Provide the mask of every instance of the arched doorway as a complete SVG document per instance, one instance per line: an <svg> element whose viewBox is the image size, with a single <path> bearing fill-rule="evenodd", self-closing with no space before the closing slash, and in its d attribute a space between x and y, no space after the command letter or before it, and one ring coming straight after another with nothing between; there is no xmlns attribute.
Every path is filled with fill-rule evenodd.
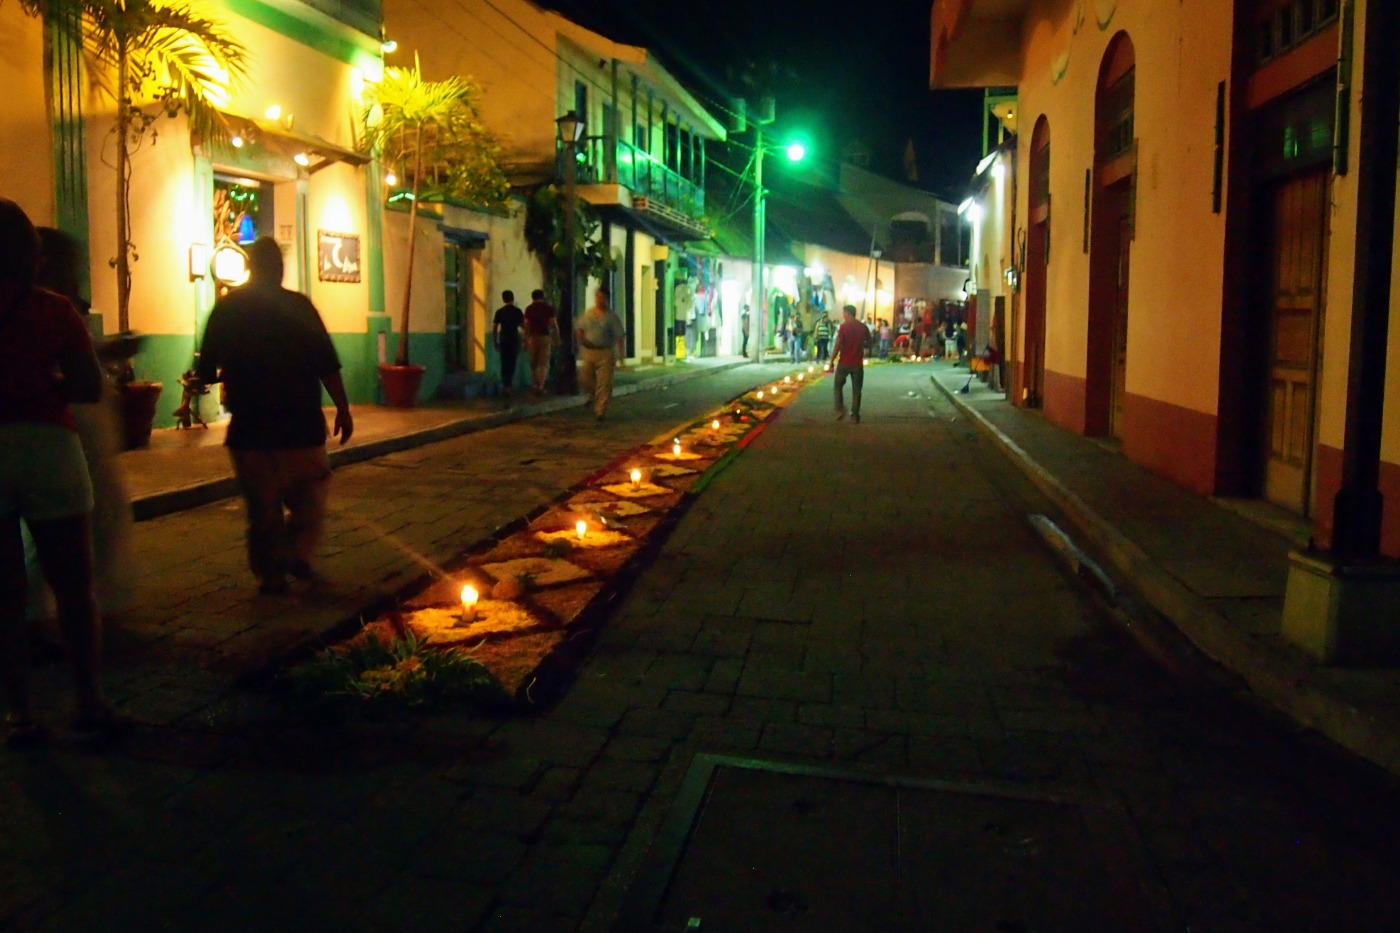
<svg viewBox="0 0 1400 933"><path fill-rule="evenodd" d="M1050 242L1050 130L1047 117L1041 115L1034 126L1030 150L1028 227L1023 248L1025 313L1021 382L1018 393L1020 404L1029 407L1039 407L1042 403L1044 388L1047 278Z"/></svg>
<svg viewBox="0 0 1400 933"><path fill-rule="evenodd" d="M1136 144L1134 132L1135 52L1127 33L1119 32L1110 42L1101 64L1095 100L1095 152L1092 185L1092 207L1090 233L1090 281L1086 383L1085 434L1121 437L1126 390L1130 246L1134 235L1133 222L1135 195Z"/></svg>

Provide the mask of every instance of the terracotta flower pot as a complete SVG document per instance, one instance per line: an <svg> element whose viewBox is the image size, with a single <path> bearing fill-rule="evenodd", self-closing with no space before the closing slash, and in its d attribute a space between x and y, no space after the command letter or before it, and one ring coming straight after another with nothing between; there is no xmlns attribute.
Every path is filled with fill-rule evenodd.
<svg viewBox="0 0 1400 933"><path fill-rule="evenodd" d="M380 364L378 368L384 392L385 403L387 407L404 408L415 407L418 401L419 392L425 371L424 366L414 364L403 366L388 364Z"/></svg>
<svg viewBox="0 0 1400 933"><path fill-rule="evenodd" d="M122 425L124 450L144 449L149 443L157 405L163 390L163 383L142 381L119 384L118 388Z"/></svg>

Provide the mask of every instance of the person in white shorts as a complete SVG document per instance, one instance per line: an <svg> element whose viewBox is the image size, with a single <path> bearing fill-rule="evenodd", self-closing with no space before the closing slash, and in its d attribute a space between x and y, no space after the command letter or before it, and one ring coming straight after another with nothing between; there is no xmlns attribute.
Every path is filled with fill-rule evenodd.
<svg viewBox="0 0 1400 933"><path fill-rule="evenodd" d="M44 574L52 588L77 697L76 730L92 736L112 735L127 723L103 698L99 674L99 619L93 591L94 572L90 520L93 505L91 481L68 403L96 401L101 397L102 375L86 326L68 299L34 286L40 245L33 224L15 202L0 198L0 449L6 452L0 459L0 681L7 703L5 743L13 748L39 744L46 735L32 708L28 687L28 628L25 620L26 576L20 521L28 524Z"/></svg>

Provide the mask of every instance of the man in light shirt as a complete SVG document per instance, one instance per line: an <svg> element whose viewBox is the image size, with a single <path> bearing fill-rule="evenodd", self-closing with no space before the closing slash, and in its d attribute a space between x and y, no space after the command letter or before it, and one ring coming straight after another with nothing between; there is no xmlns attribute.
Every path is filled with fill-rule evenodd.
<svg viewBox="0 0 1400 933"><path fill-rule="evenodd" d="M606 288L600 287L596 290L594 305L577 320L575 335L580 353L578 371L580 386L590 399L595 416L600 422L603 418L612 395L614 373L619 361L624 358L624 329L621 321L609 306L609 294Z"/></svg>

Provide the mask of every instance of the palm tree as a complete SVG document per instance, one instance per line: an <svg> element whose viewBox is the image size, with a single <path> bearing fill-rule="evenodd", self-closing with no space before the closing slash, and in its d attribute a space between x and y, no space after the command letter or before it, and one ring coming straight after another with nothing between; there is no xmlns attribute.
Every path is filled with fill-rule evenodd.
<svg viewBox="0 0 1400 933"><path fill-rule="evenodd" d="M193 136L206 141L226 138L227 130L220 107L227 105L229 85L245 74L248 56L245 47L226 33L221 24L203 16L182 0L19 0L28 12L46 17L55 29L67 30L83 43L93 83L117 105L112 133L115 143L117 256L109 262L116 269L119 329L130 329L131 263L139 258L131 238L130 205L131 159L162 114L173 117L184 110Z"/></svg>
<svg viewBox="0 0 1400 933"><path fill-rule="evenodd" d="M471 81L455 76L439 81L424 81L416 55L414 68L387 68L380 83L367 87L363 121L366 131L365 146L405 176L410 186L409 237L395 366L409 366L409 328L418 205L425 192L440 196L454 185L454 166L461 166L464 154L479 157L494 144L479 126L475 100L478 91Z"/></svg>

